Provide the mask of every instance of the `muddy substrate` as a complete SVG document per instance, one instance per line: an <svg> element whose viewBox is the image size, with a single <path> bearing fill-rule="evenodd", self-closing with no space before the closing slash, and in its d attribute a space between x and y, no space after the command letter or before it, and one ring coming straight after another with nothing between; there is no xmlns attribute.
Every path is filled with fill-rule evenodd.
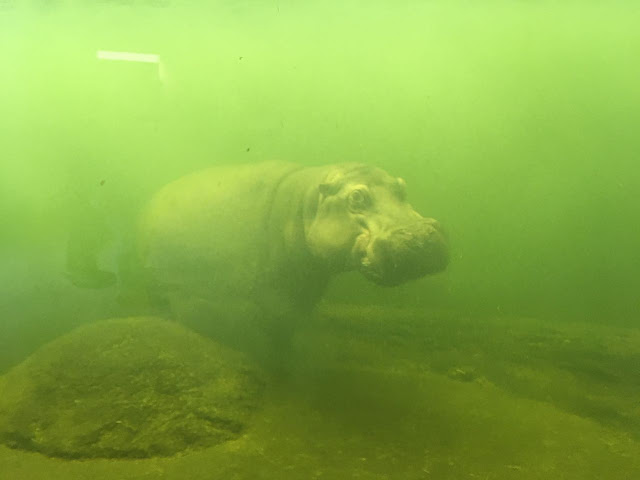
<svg viewBox="0 0 640 480"><path fill-rule="evenodd" d="M142 459L67 460L0 446L0 469L3 479L254 479L510 479L619 479L640 478L640 413L637 406L640 388L636 367L640 358L640 331L512 318L468 318L455 315L357 307L325 309L297 333L296 350L288 359L289 375L280 381L268 380L260 408L240 436L207 448L187 449L173 456Z"/></svg>

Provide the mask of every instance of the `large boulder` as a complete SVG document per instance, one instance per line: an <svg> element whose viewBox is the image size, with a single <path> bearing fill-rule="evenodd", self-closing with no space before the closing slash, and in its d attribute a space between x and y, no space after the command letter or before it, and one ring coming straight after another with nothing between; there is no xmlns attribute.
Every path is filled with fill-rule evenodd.
<svg viewBox="0 0 640 480"><path fill-rule="evenodd" d="M0 379L0 441L13 448L35 451L51 456L69 458L142 458L156 456L169 456L186 449L206 447L237 438L244 432L258 404L263 383L258 372L239 354L174 323L154 318L127 318L103 321L82 327L44 346Z"/></svg>

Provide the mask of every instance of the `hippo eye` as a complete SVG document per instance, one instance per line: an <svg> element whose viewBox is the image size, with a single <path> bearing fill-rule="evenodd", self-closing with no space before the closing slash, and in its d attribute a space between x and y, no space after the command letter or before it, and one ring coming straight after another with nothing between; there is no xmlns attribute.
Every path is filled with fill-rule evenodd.
<svg viewBox="0 0 640 480"><path fill-rule="evenodd" d="M352 191L349 195L349 207L353 210L362 210L368 207L369 203L369 199L368 195L365 191L361 189L357 189Z"/></svg>

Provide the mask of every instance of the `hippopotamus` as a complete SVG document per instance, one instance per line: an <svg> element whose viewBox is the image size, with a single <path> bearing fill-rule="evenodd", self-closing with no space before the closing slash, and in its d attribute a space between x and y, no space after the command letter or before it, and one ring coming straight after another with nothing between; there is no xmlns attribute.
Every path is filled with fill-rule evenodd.
<svg viewBox="0 0 640 480"><path fill-rule="evenodd" d="M405 181L373 166L355 163L308 167L286 162L267 162L239 166L213 167L184 176L160 189L149 202L141 216L138 235L138 254L147 279L155 293L167 299L174 315L189 321L211 326L226 323L227 340L235 336L235 341L248 338L253 330L288 332L320 299L331 277L342 272L357 270L374 283L385 286L393 286L444 270L448 262L447 242L440 224L434 219L422 216L407 202Z"/></svg>

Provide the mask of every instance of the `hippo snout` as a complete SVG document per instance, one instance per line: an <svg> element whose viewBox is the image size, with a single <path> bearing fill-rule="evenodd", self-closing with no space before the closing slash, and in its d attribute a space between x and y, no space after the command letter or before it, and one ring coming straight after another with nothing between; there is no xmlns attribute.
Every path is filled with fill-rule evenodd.
<svg viewBox="0 0 640 480"><path fill-rule="evenodd" d="M373 239L368 249L367 255L363 258L361 268L364 275L375 283L385 286L393 286L431 274L441 272L446 268L449 259L447 243L444 235L438 223L431 219L424 219L411 225L394 229Z"/></svg>

